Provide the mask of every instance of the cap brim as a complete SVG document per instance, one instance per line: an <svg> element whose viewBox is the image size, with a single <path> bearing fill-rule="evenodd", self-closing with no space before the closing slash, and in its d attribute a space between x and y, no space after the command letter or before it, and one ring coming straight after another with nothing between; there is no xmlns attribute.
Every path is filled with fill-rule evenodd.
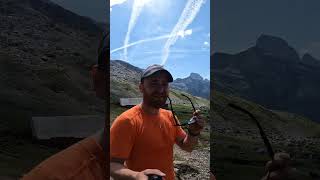
<svg viewBox="0 0 320 180"><path fill-rule="evenodd" d="M161 70L159 71L163 71L167 73L169 77L168 78L168 82L173 82L173 78L170 72L166 70Z"/></svg>
<svg viewBox="0 0 320 180"><path fill-rule="evenodd" d="M164 69L157 69L153 71L151 71L142 78L141 81L143 79L151 76L157 72L162 71L167 73L168 77L168 82L173 82L173 78L170 72Z"/></svg>

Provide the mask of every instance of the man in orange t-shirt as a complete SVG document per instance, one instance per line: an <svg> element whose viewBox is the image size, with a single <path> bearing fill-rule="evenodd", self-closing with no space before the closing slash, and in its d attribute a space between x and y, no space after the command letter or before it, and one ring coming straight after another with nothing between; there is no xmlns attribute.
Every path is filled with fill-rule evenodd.
<svg viewBox="0 0 320 180"><path fill-rule="evenodd" d="M174 126L175 123L172 112L161 108L165 105L169 92L169 82L173 81L172 75L160 65L151 65L143 73L141 77L141 82L138 87L143 95L143 102L137 105L123 113L114 121L110 130L110 170L111 176L115 179L137 179L141 180L148 179L148 175L152 174L164 177L167 180L174 180L173 151L174 144L176 144L182 149L186 151L191 152L198 141L198 138L204 126L204 121L200 118L198 110L193 115L197 121L193 124L189 125L187 134L180 126Z"/></svg>
<svg viewBox="0 0 320 180"><path fill-rule="evenodd" d="M109 143L108 142L109 133L108 132L108 127L102 128L102 130L94 135L83 140L52 156L47 159L34 168L27 174L22 177L22 180L43 180L47 179L62 180L102 180L109 179L109 167L107 167L107 152ZM93 66L92 71L92 76L95 90L98 97L105 99L106 97L106 83L108 70L109 48L108 38L109 34L105 35L100 44L98 52L98 65Z"/></svg>

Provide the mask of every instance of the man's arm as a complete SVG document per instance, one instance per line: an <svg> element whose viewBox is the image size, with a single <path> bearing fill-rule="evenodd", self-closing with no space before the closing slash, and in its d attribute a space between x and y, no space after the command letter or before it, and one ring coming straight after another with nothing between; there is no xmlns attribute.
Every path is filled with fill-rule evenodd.
<svg viewBox="0 0 320 180"><path fill-rule="evenodd" d="M193 148L198 144L198 137L200 136L193 136L189 134L188 134L183 138L177 138L176 142L179 147L183 150L187 151L188 152L192 152Z"/></svg>
<svg viewBox="0 0 320 180"><path fill-rule="evenodd" d="M196 122L190 125L189 124L187 136L186 134L183 138L183 136L179 136L176 138L176 142L179 147L183 150L188 151L186 152L191 152L198 143L199 136L204 126L204 121L200 116L200 112L198 109L197 111L193 113L194 118L196 118ZM180 131L183 131L181 128Z"/></svg>
<svg viewBox="0 0 320 180"><path fill-rule="evenodd" d="M161 170L153 169L147 169L143 171L139 172L135 171L129 169L124 166L124 160L120 159L117 159L113 158L110 163L110 171L111 177L112 177L116 180L148 180L148 175L151 174L157 175L160 176L165 177L165 174L160 171Z"/></svg>
<svg viewBox="0 0 320 180"><path fill-rule="evenodd" d="M129 180L135 180L138 173L139 172L133 171L129 169L124 166L124 160L118 159L112 159L110 163L110 174L114 179Z"/></svg>

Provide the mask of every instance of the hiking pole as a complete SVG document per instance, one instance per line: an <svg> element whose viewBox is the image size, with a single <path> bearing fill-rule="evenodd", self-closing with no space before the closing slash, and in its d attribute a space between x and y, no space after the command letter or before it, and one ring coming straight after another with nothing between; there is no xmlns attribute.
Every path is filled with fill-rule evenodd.
<svg viewBox="0 0 320 180"><path fill-rule="evenodd" d="M268 139L259 122L250 112L234 104L230 103L228 105L233 108L237 110L241 111L248 115L249 115L250 118L254 120L259 129L260 134L266 147L268 152L271 159L274 160L274 152L270 143Z"/></svg>
<svg viewBox="0 0 320 180"><path fill-rule="evenodd" d="M246 110L234 104L230 103L228 105L233 108L237 110L241 111L248 115L249 115L250 118L254 120L259 129L260 134L266 147L270 157L271 157L272 161L274 160L274 152L268 139L261 126L259 122L253 115L253 114ZM270 178L270 171L268 171L267 176L267 180L271 179Z"/></svg>

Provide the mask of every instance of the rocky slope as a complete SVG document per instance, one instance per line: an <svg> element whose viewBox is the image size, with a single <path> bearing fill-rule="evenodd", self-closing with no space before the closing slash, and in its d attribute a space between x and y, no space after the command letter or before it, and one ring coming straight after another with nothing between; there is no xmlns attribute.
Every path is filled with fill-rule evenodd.
<svg viewBox="0 0 320 180"><path fill-rule="evenodd" d="M207 79L205 79L198 74L196 73L191 73L189 77L185 78L178 78L173 81L175 82L172 82L171 87L172 87L179 90L187 92L195 96L198 96L204 98L209 99L210 95L210 81Z"/></svg>
<svg viewBox="0 0 320 180"><path fill-rule="evenodd" d="M6 112L13 110L15 111L28 112L34 115L47 115L51 114L60 115L86 113L94 113L103 109L103 102L95 98L90 81L89 67L96 62L98 43L103 30L100 24L89 19L75 14L61 7L46 0L8 0L0 2L0 67L1 71L0 86L0 103L1 109L6 108Z"/></svg>
<svg viewBox="0 0 320 180"><path fill-rule="evenodd" d="M317 108L320 104L320 97L317 92L320 90L320 67L319 65L320 61L316 59L309 54L305 54L301 59L298 54L287 42L280 38L266 35L261 35L258 39L255 46L236 54L215 53L213 56L213 74L214 88L219 91L229 94L236 95L248 99L272 109L275 109L304 115L316 121L320 121L320 117Z"/></svg>
<svg viewBox="0 0 320 180"><path fill-rule="evenodd" d="M104 112L105 102L96 98L92 86L90 74L90 67L97 62L97 48L105 25L75 14L47 0L2 0L0 4L0 109L1 116L0 121L0 177L18 179L37 164L62 149L41 145L31 138L30 127L30 120L32 116L49 116L91 114L99 114Z"/></svg>

